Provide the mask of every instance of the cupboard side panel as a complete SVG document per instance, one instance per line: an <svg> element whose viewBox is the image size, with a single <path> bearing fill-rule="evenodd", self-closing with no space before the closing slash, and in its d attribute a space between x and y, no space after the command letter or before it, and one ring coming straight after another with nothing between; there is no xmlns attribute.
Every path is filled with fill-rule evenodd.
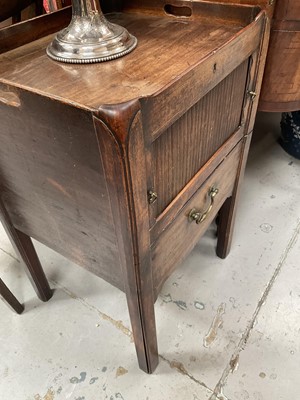
<svg viewBox="0 0 300 400"><path fill-rule="evenodd" d="M80 265L117 286L123 289L122 281L111 209L106 186L106 182L100 157L91 113L23 91L8 87L1 87L2 93L11 102L0 102L0 117L1 121L0 134L0 178L3 200L16 228L36 239Z"/></svg>

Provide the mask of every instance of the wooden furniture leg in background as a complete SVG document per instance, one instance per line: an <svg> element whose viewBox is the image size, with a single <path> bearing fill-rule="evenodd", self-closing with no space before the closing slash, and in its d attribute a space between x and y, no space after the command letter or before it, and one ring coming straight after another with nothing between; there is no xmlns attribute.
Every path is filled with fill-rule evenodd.
<svg viewBox="0 0 300 400"><path fill-rule="evenodd" d="M31 240L29 236L19 231L14 227L6 210L2 201L0 199L0 219L7 234L15 250L19 257L24 263L26 272L35 290L38 297L43 301L47 301L51 298L53 294L39 260Z"/></svg>
<svg viewBox="0 0 300 400"><path fill-rule="evenodd" d="M18 314L20 314L24 311L24 307L16 298L4 283L0 278L0 295L8 305L14 309Z"/></svg>
<svg viewBox="0 0 300 400"><path fill-rule="evenodd" d="M218 218L218 222L217 235L218 235L217 250L216 251L218 256L223 259L226 258L230 251L232 239L235 216L236 211L235 202L236 195L235 195L228 198L223 205L219 212Z"/></svg>

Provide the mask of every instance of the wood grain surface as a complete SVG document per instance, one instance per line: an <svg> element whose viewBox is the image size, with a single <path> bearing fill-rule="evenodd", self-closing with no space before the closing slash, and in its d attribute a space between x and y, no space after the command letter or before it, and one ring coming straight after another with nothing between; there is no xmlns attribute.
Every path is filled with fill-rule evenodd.
<svg viewBox="0 0 300 400"><path fill-rule="evenodd" d="M158 194L156 205L157 217L199 170L238 127L240 123L248 69L248 61L244 61L241 65L180 118L153 143L153 160L154 164L153 177L153 186Z"/></svg>
<svg viewBox="0 0 300 400"><path fill-rule="evenodd" d="M271 33L268 53L259 107L263 111L286 112L300 110L300 1L280 0L276 4Z"/></svg>
<svg viewBox="0 0 300 400"><path fill-rule="evenodd" d="M103 104L119 104L136 98L147 97L159 92L198 65L209 55L226 45L237 33L242 31L240 23L234 25L230 24L226 25L217 21L206 23L200 21L178 21L171 17L159 17L140 14L118 14L110 17L112 21L122 24L140 40L137 49L126 57L107 63L91 65L69 65L53 61L46 56L45 49L52 39L52 35L45 37L6 53L0 56L0 82L29 90L85 109L96 110Z"/></svg>

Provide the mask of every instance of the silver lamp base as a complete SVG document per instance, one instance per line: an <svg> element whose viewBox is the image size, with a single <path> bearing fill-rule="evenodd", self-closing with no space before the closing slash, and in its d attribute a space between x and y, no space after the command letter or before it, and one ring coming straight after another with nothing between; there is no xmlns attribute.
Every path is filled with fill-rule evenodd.
<svg viewBox="0 0 300 400"><path fill-rule="evenodd" d="M66 63L94 63L112 60L123 56L132 51L137 45L137 39L133 36L124 28L118 25L108 22L102 13L98 0L73 0L73 14L71 22L69 26L58 33L51 44L47 47L47 55L54 60Z"/></svg>

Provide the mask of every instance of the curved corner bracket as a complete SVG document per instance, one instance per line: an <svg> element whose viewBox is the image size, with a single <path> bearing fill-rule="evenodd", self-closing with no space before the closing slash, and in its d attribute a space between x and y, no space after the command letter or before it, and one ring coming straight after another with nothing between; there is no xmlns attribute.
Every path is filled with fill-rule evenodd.
<svg viewBox="0 0 300 400"><path fill-rule="evenodd" d="M122 145L126 144L131 128L132 124L137 114L141 110L140 101L137 99L123 103L110 105L102 105L95 114L103 123L105 123L110 130L114 135L117 141Z"/></svg>

